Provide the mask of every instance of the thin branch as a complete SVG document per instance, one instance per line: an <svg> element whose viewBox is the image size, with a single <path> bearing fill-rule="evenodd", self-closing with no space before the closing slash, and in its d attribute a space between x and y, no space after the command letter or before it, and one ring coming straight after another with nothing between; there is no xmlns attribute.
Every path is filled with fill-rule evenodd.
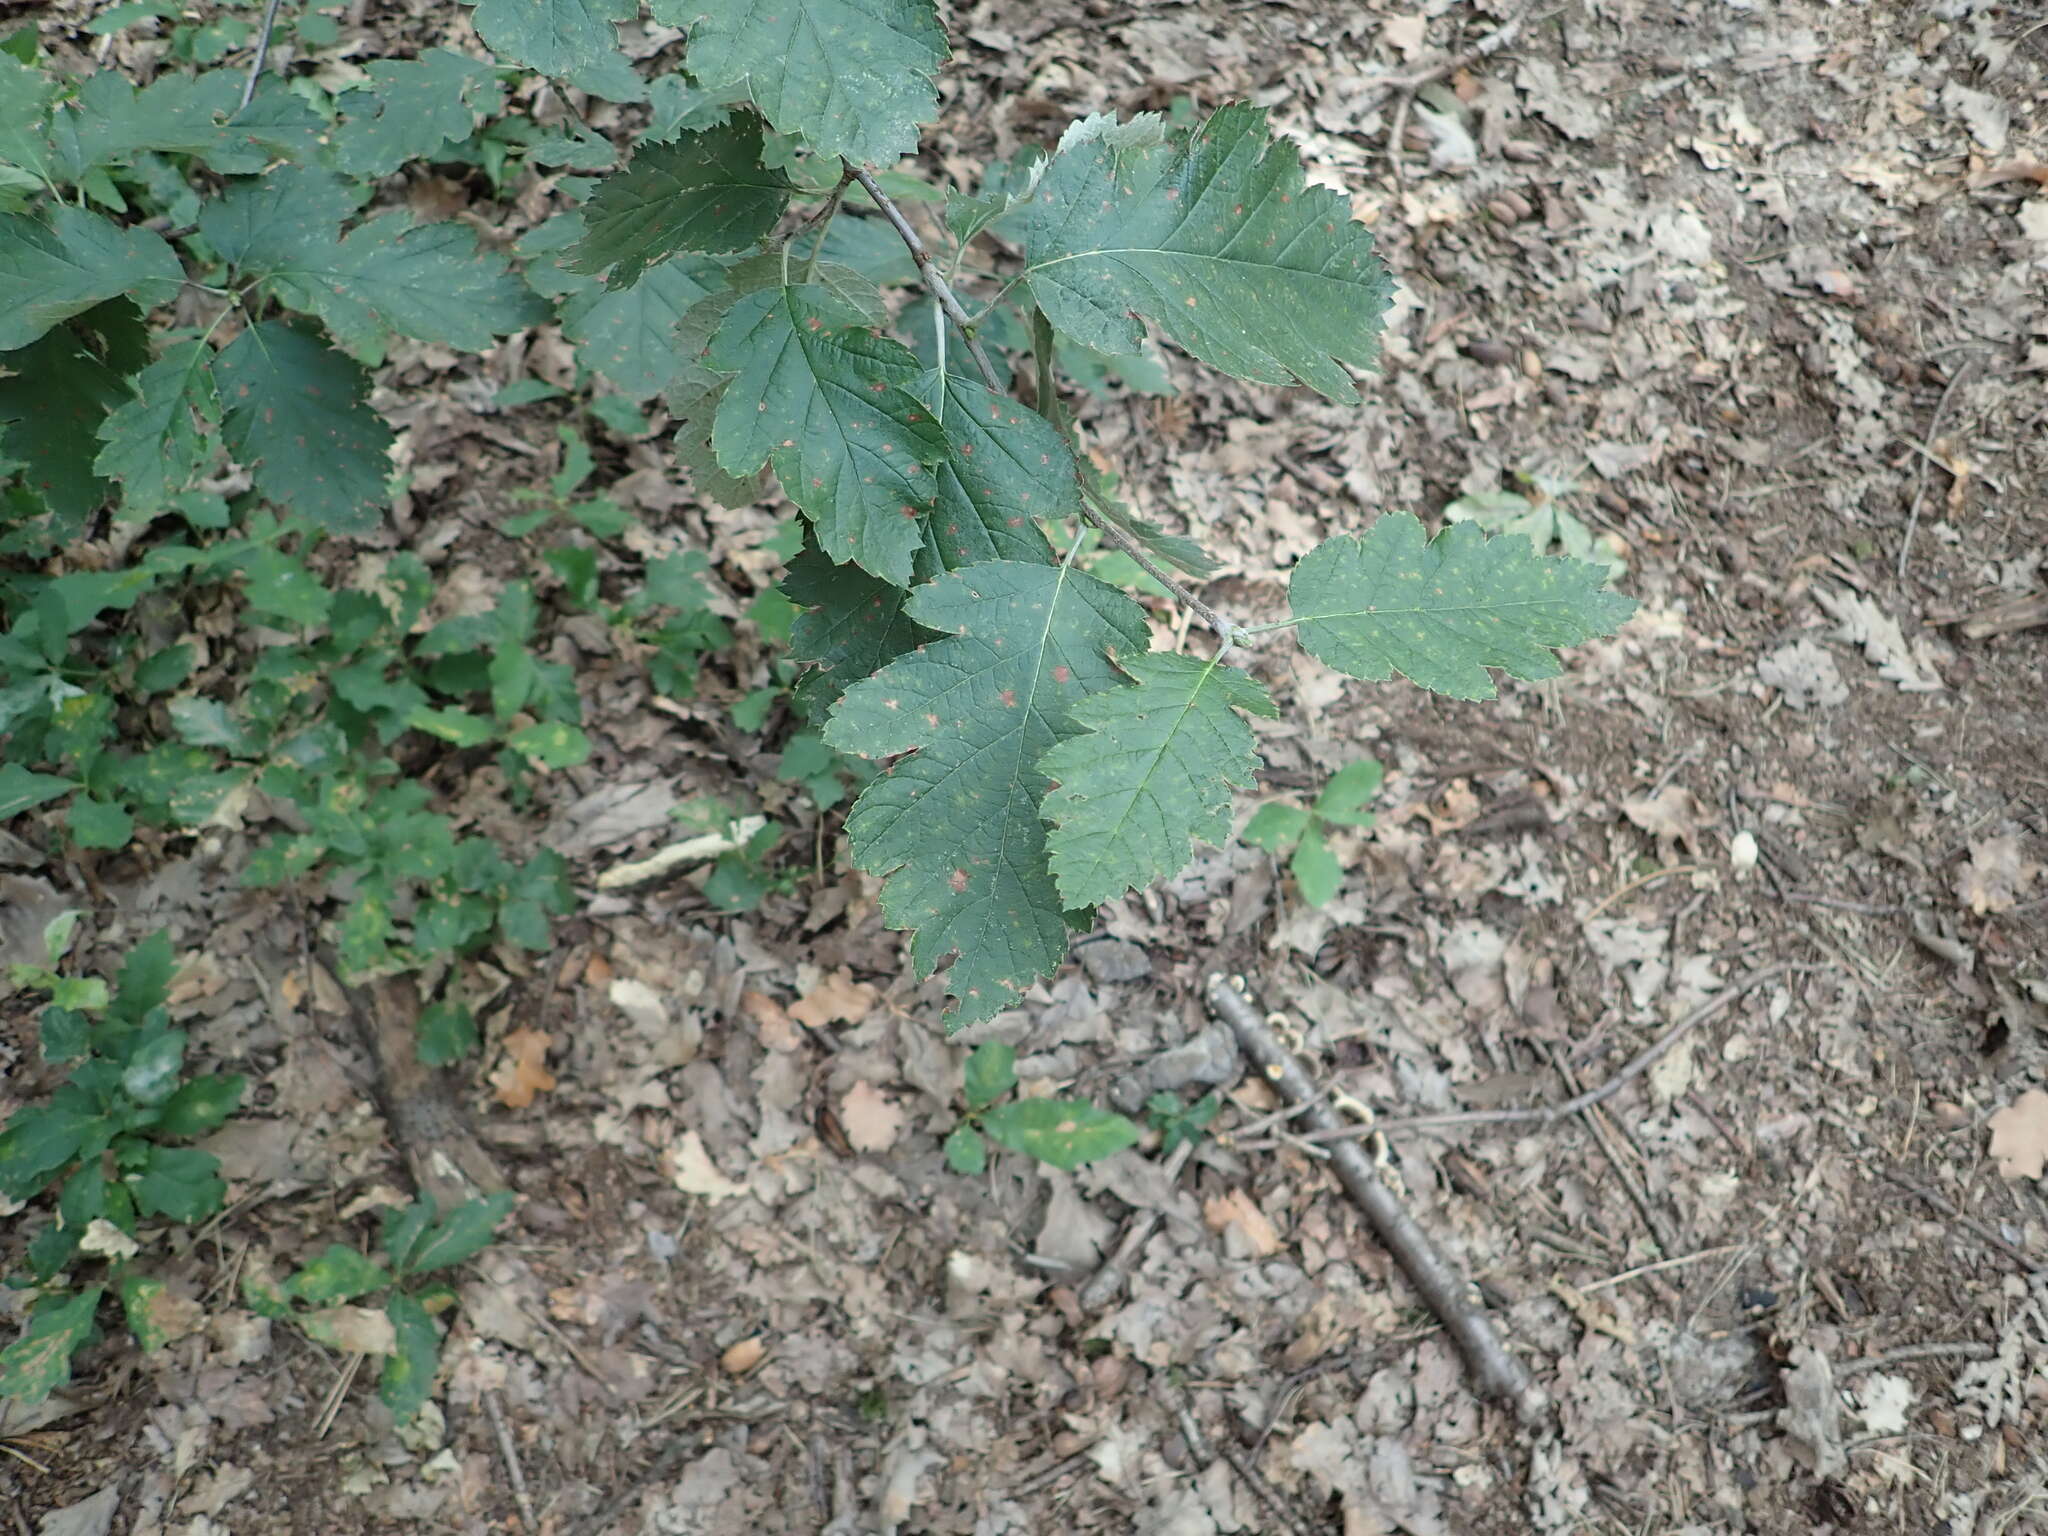
<svg viewBox="0 0 2048 1536"><path fill-rule="evenodd" d="M1414 99L1420 90L1502 50L1515 40L1534 9L1535 0L1527 0L1522 9L1495 31L1470 48L1427 68L1403 76L1386 76L1369 82L1369 86L1385 90L1396 90L1401 93L1392 121L1386 153L1391 173L1397 183L1402 179L1401 140Z"/></svg>
<svg viewBox="0 0 2048 1536"><path fill-rule="evenodd" d="M265 65L281 0L268 0L260 28L256 51L244 85L237 112L244 110L250 105L260 76Z"/></svg>
<svg viewBox="0 0 2048 1536"><path fill-rule="evenodd" d="M497 1394L495 1390L484 1393L484 1401L497 1443L506 1466L515 1501L526 1532L538 1536L541 1528L517 1452L516 1444Z"/></svg>
<svg viewBox="0 0 2048 1536"><path fill-rule="evenodd" d="M814 227L818 228L818 241L806 263L804 279L807 283L814 277L822 255L825 236L842 203L846 187L854 182L855 172L847 166L823 206L804 218L781 242L785 284L787 279L788 249Z"/></svg>
<svg viewBox="0 0 2048 1536"><path fill-rule="evenodd" d="M1920 462L1918 479L1896 564L1896 578L1902 585L1905 580L1909 556L1929 483L1930 469L1928 458L1923 457ZM1943 391L1929 425L1927 440L1930 446L1936 442L1953 395L1978 361L1974 352L1960 366Z"/></svg>
<svg viewBox="0 0 2048 1536"><path fill-rule="evenodd" d="M1313 1144L1353 1140L1379 1132L1405 1131L1457 1125L1502 1124L1533 1124L1546 1126L1604 1102L1640 1075L1692 1031L1744 994L1782 974L1807 968L1787 963L1765 967L1726 987L1688 1013L1601 1085L1556 1104L1522 1109L1475 1110L1339 1125L1307 1132L1301 1138Z"/></svg>
<svg viewBox="0 0 2048 1536"><path fill-rule="evenodd" d="M1222 643L1219 657L1238 643L1244 631L1233 619L1205 603L1150 557L1141 544L1091 503L1094 498L1083 488L1083 515L1111 543L1126 554L1217 634Z"/></svg>
<svg viewBox="0 0 2048 1536"><path fill-rule="evenodd" d="M864 168L850 168L852 176L872 198L904 242L926 285L944 311L960 330L986 386L996 393L1003 393L999 377L977 335L973 324L924 243L895 202L882 190L872 173Z"/></svg>
<svg viewBox="0 0 2048 1536"><path fill-rule="evenodd" d="M1471 1283L1452 1266L1377 1173L1361 1149L1351 1141L1333 1145L1330 1167L1416 1290L1459 1345L1480 1393L1509 1404L1526 1426L1537 1427L1548 1419L1551 1403L1526 1366L1508 1351L1490 1320L1477 1304ZM1338 1112L1318 1098L1317 1090L1299 1060L1279 1042L1252 1001L1220 974L1210 976L1204 995L1209 1009L1231 1027L1247 1057L1289 1102L1306 1105L1303 1116L1314 1132L1337 1128Z"/></svg>

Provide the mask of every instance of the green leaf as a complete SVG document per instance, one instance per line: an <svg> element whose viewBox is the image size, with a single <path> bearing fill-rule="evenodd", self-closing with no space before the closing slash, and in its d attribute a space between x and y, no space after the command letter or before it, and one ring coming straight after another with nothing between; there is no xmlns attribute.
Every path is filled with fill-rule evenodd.
<svg viewBox="0 0 2048 1536"><path fill-rule="evenodd" d="M157 1134L176 1137L193 1137L207 1134L220 1126L239 1106L247 1081L241 1074L200 1076L182 1084L164 1103L155 1128Z"/></svg>
<svg viewBox="0 0 2048 1536"><path fill-rule="evenodd" d="M13 1399L29 1405L42 1402L53 1391L70 1380L71 1358L89 1339L102 1288L95 1285L56 1305L47 1305L33 1315L21 1337L0 1352L0 1399Z"/></svg>
<svg viewBox="0 0 2048 1536"><path fill-rule="evenodd" d="M797 684L796 697L806 716L815 716L836 702L849 685L873 674L930 635L904 612L910 593L851 564L836 564L814 547L807 547L789 564L782 587L783 594L805 608L792 627L788 650L792 660L814 664Z"/></svg>
<svg viewBox="0 0 2048 1536"><path fill-rule="evenodd" d="M762 131L759 119L743 114L724 124L681 136L671 144L643 144L625 168L605 178L582 208L585 232L572 253L570 270L591 275L609 270L608 287L631 287L647 268L682 253L722 254L744 250L772 231L788 204L794 185L783 171L761 166Z"/></svg>
<svg viewBox="0 0 2048 1536"><path fill-rule="evenodd" d="M133 318L133 308L121 299L58 326L19 352L0 356L0 367L13 375L0 379L0 451L21 459L25 466L22 479L53 513L79 520L100 509L111 489L93 470L100 450L97 433L112 412L127 400L129 387L122 374L102 353L107 338L93 328L96 320L120 321L120 311Z"/></svg>
<svg viewBox="0 0 2048 1536"><path fill-rule="evenodd" d="M0 764L0 821L6 820L36 806L57 798L77 787L76 781L31 771L12 762Z"/></svg>
<svg viewBox="0 0 2048 1536"><path fill-rule="evenodd" d="M231 451L249 468L262 495L337 534L364 533L378 525L393 434L367 406L369 379L360 366L285 323L267 320L249 327L215 358L214 371L226 409L226 436Z"/></svg>
<svg viewBox="0 0 2048 1536"><path fill-rule="evenodd" d="M147 1039L131 1053L123 1066L120 1082L121 1090L138 1105L155 1106L164 1103L176 1089L183 1062L187 1040L184 1031L168 1030Z"/></svg>
<svg viewBox="0 0 2048 1536"><path fill-rule="evenodd" d="M379 361L391 331L476 352L488 348L496 337L546 319L546 309L498 253L478 250L475 231L453 220L413 227L409 213L393 212L374 217L339 239L336 228L353 213L358 193L327 171L288 167L259 180L238 182L201 215L201 229L238 271L266 276L292 306L316 313L349 351L372 363Z"/></svg>
<svg viewBox="0 0 2048 1536"><path fill-rule="evenodd" d="M170 1343L170 1334L159 1316L159 1303L170 1294L168 1285L161 1279L132 1271L120 1277L118 1292L129 1331L146 1354L153 1354Z"/></svg>
<svg viewBox="0 0 2048 1536"><path fill-rule="evenodd" d="M1119 1114L1086 1103L1046 1099L1024 1099L996 1107L980 1120L982 1130L999 1144L1066 1172L1134 1145L1141 1133L1137 1124Z"/></svg>
<svg viewBox="0 0 2048 1536"><path fill-rule="evenodd" d="M502 108L505 91L491 65L446 49L432 48L413 61L372 60L365 65L370 83L341 95L336 102L347 118L334 132L335 162L352 177L378 178L389 175L411 160L431 160L443 146L470 138L479 119L491 117Z"/></svg>
<svg viewBox="0 0 2048 1536"><path fill-rule="evenodd" d="M55 325L111 299L126 297L145 309L170 301L184 281L184 271L171 247L158 236L140 228L120 228L96 213L64 203L50 206L48 225L23 215L0 213L0 353L27 347Z"/></svg>
<svg viewBox="0 0 2048 1536"><path fill-rule="evenodd" d="M964 1092L969 1112L980 1112L1016 1087L1015 1048L1007 1043L988 1041L976 1047L969 1055L964 1072Z"/></svg>
<svg viewBox="0 0 2048 1536"><path fill-rule="evenodd" d="M392 1283L393 1275L373 1260L346 1245L334 1243L284 1283L283 1290L287 1297L318 1306L346 1301Z"/></svg>
<svg viewBox="0 0 2048 1536"><path fill-rule="evenodd" d="M1313 906L1322 907L1334 898L1342 884L1342 869L1329 849L1320 827L1311 826L1296 845L1290 865L1303 899Z"/></svg>
<svg viewBox="0 0 2048 1536"><path fill-rule="evenodd" d="M119 975L114 1017L130 1024L140 1023L148 1012L165 1002L178 967L167 930L159 929L134 946L125 958Z"/></svg>
<svg viewBox="0 0 2048 1536"><path fill-rule="evenodd" d="M872 758L911 753L867 785L846 823L858 867L885 878L881 903L891 926L916 929L910 953L920 977L957 949L947 987L960 1001L955 1028L1014 1005L1030 982L1052 973L1066 952L1066 912L1046 866L1045 831L1038 807L1047 783L1037 764L1047 748L1077 730L1068 713L1086 694L1119 684L1109 653L1142 654L1148 639L1144 614L1128 597L1076 570L1017 562L992 562L953 573L917 589L904 609L910 619L946 634L847 690L824 733L832 746Z"/></svg>
<svg viewBox="0 0 2048 1536"><path fill-rule="evenodd" d="M591 748L588 738L578 727L557 721L542 721L523 728L506 737L506 744L542 768L556 769L579 765L588 760Z"/></svg>
<svg viewBox="0 0 2048 1536"><path fill-rule="evenodd" d="M436 1001L423 1009L416 1024L418 1060L427 1067L447 1066L477 1050L479 1039L472 1012L464 1005Z"/></svg>
<svg viewBox="0 0 2048 1536"><path fill-rule="evenodd" d="M421 1275L465 1261L488 1245L496 1228L511 1211L516 1198L512 1192L507 1191L465 1202L423 1237L404 1263L402 1271L407 1277Z"/></svg>
<svg viewBox="0 0 2048 1536"><path fill-rule="evenodd" d="M917 393L932 406L949 446L936 471L939 498L931 517L931 535L944 568L953 569L994 559L1048 562L1051 556L1039 521L1072 517L1081 511L1075 461L1064 437L1042 415L976 382L951 374L927 373L919 382Z"/></svg>
<svg viewBox="0 0 2048 1536"><path fill-rule="evenodd" d="M406 1207L385 1206L380 1213L381 1238L388 1264L395 1273L406 1274L410 1257L419 1240L434 1223L437 1212L432 1197L422 1196Z"/></svg>
<svg viewBox="0 0 2048 1536"><path fill-rule="evenodd" d="M1122 664L1137 686L1096 693L1074 707L1071 718L1085 731L1055 746L1040 760L1040 771L1060 785L1044 801L1043 814L1055 826L1048 839L1049 860L1064 905L1089 909L1185 867L1195 838L1219 845L1229 838L1232 785L1249 785L1258 767L1254 739L1239 709L1270 717L1277 713L1264 688L1234 667L1172 653L1138 654Z"/></svg>
<svg viewBox="0 0 2048 1536"><path fill-rule="evenodd" d="M679 380L686 360L678 355L675 328L685 312L721 284L721 268L707 257L669 261L646 272L632 287L621 290L591 284L589 291L567 299L560 310L563 335L578 344L578 362L600 373L633 399L646 400Z"/></svg>
<svg viewBox="0 0 2048 1536"><path fill-rule="evenodd" d="M325 623L332 606L333 595L299 560L269 547L250 551L243 561L244 597L252 612L275 618L307 630ZM352 366L337 358L342 367Z"/></svg>
<svg viewBox="0 0 2048 1536"><path fill-rule="evenodd" d="M1290 603L1304 648L1341 673L1371 681L1385 681L1397 672L1429 690L1470 701L1494 697L1495 686L1486 669L1495 666L1524 681L1555 677L1562 669L1551 648L1614 632L1636 608L1633 601L1606 589L1606 570L1585 562L1537 556L1525 537L1486 538L1474 523L1457 523L1430 540L1419 521L1406 513L1382 515L1364 535L1333 537L1301 559L1290 580Z"/></svg>
<svg viewBox="0 0 2048 1536"><path fill-rule="evenodd" d="M96 433L103 445L92 467L98 475L123 482L123 517L147 516L165 509L213 460L221 411L210 369L211 351L202 341L174 343L132 382L135 393L102 420Z"/></svg>
<svg viewBox="0 0 2048 1536"><path fill-rule="evenodd" d="M503 58L613 102L636 102L645 98L645 87L618 48L615 23L633 19L638 11L636 0L508 0L481 0L476 9L475 26L484 43Z"/></svg>
<svg viewBox="0 0 2048 1536"><path fill-rule="evenodd" d="M906 388L919 371L915 356L898 343L873 333L852 308L820 286L761 289L734 302L707 353L709 367L736 375L718 407L712 439L720 465L731 474L750 474L771 463L790 499L815 522L820 548L835 561L851 561L901 587L910 583L914 558L924 539L923 519L938 495L930 467L944 459L948 444L927 406Z"/></svg>
<svg viewBox="0 0 2048 1536"><path fill-rule="evenodd" d="M1364 827L1372 825L1375 817L1363 808L1377 794L1384 777L1384 766L1375 759L1367 758L1348 765L1329 778L1314 805L1314 813L1322 819L1344 825Z"/></svg>
<svg viewBox="0 0 2048 1536"><path fill-rule="evenodd" d="M729 0L709 8L693 0L654 0L655 19L690 28L687 68L702 89L715 95L743 92L777 130L799 137L821 156L888 165L916 148L919 127L936 117L935 74L949 52L932 0Z"/></svg>
<svg viewBox="0 0 2048 1536"><path fill-rule="evenodd" d="M1137 354L1144 336L1139 316L1192 355L1241 379L1270 384L1305 383L1332 399L1353 402L1357 390L1340 364L1371 365L1392 289L1365 227L1351 218L1346 198L1328 188L1307 186L1292 142L1269 136L1264 110L1236 104L1216 112L1183 149L1123 149L1099 136L1059 154L1013 226L1026 251L1025 279L1033 300L1058 329L1084 345L1110 354Z"/></svg>
<svg viewBox="0 0 2048 1536"><path fill-rule="evenodd" d="M944 1140L943 1151L947 1165L953 1172L969 1176L979 1175L985 1170L987 1163L987 1148L983 1137L973 1126L963 1123L955 1127Z"/></svg>
<svg viewBox="0 0 2048 1536"><path fill-rule="evenodd" d="M76 1157L93 1122L77 1108L59 1101L22 1109L14 1114L0 1133L0 1195L15 1201L25 1200L41 1188L48 1178Z"/></svg>
<svg viewBox="0 0 2048 1536"><path fill-rule="evenodd" d="M199 1224L222 1208L227 1186L218 1176L218 1158L196 1149L151 1147L147 1162L140 1174L129 1176L137 1207L143 1214L161 1214L188 1224Z"/></svg>
<svg viewBox="0 0 2048 1536"><path fill-rule="evenodd" d="M1310 812L1299 806L1284 802L1272 802L1258 808L1240 835L1245 842L1263 848L1276 855L1284 853L1295 844L1307 829L1312 819Z"/></svg>
<svg viewBox="0 0 2048 1536"><path fill-rule="evenodd" d="M396 1343L395 1351L384 1359L378 1395L400 1425L409 1424L429 1400L439 1363L439 1333L427 1309L416 1298L401 1293L388 1298L384 1310L393 1327Z"/></svg>

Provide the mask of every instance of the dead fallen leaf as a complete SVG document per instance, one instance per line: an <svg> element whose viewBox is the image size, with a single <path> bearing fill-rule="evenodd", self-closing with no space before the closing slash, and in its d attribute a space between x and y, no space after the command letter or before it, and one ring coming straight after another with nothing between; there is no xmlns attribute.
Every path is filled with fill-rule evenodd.
<svg viewBox="0 0 2048 1536"><path fill-rule="evenodd" d="M2040 863L2023 858L2018 834L1989 837L1971 845L1971 860L1958 871L1954 887L1959 900L1979 916L2012 909L2042 870Z"/></svg>
<svg viewBox="0 0 2048 1536"><path fill-rule="evenodd" d="M781 1053L792 1052L798 1048L801 1038L788 1012L769 995L750 990L742 993L739 1000L741 1011L754 1022L758 1038L767 1049Z"/></svg>
<svg viewBox="0 0 2048 1536"><path fill-rule="evenodd" d="M1269 1257L1280 1251L1280 1240L1272 1223L1242 1188L1233 1188L1227 1194L1211 1197L1204 1202L1204 1220L1211 1230L1221 1234L1233 1230L1251 1254L1261 1258Z"/></svg>
<svg viewBox="0 0 2048 1536"><path fill-rule="evenodd" d="M744 1194L747 1187L726 1177L712 1161L697 1131L687 1131L663 1157L664 1167L679 1191L717 1201Z"/></svg>
<svg viewBox="0 0 2048 1536"><path fill-rule="evenodd" d="M545 1056L553 1038L546 1032L522 1027L507 1033L501 1042L506 1058L491 1075L490 1082L500 1103L514 1109L529 1107L538 1093L554 1090L558 1080L546 1069Z"/></svg>
<svg viewBox="0 0 2048 1536"><path fill-rule="evenodd" d="M852 1024L861 1022L873 1008L878 994L873 986L853 981L850 970L843 967L835 971L802 999L787 1010L790 1016L809 1027L819 1029L835 1021Z"/></svg>
<svg viewBox="0 0 2048 1536"><path fill-rule="evenodd" d="M1681 844L1688 857L1696 856L1698 849L1698 833L1710 817L1710 811L1691 790L1671 783L1652 795L1634 797L1621 802L1621 808L1629 821L1656 837L1660 842Z"/></svg>
<svg viewBox="0 0 2048 1536"><path fill-rule="evenodd" d="M902 1109L870 1083L864 1080L854 1084L841 1100L839 1117L850 1145L859 1152L883 1152L895 1143L903 1128L904 1116Z"/></svg>
<svg viewBox="0 0 2048 1536"><path fill-rule="evenodd" d="M726 1349L720 1357L721 1368L729 1375L737 1376L746 1374L755 1368L766 1355L766 1345L761 1336L755 1335L738 1341Z"/></svg>
<svg viewBox="0 0 2048 1536"><path fill-rule="evenodd" d="M2031 1088L2012 1103L1993 1114L1988 1121L1992 1131L1989 1152L1998 1161L2000 1175L2009 1179L2040 1179L2048 1165L2048 1093Z"/></svg>

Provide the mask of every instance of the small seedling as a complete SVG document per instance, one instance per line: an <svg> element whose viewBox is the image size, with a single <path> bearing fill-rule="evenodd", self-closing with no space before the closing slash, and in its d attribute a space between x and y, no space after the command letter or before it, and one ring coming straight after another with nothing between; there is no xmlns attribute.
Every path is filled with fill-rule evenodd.
<svg viewBox="0 0 2048 1536"><path fill-rule="evenodd" d="M1213 1092L1204 1095L1193 1103L1184 1105L1176 1094L1162 1091L1151 1096L1146 1105L1148 1122L1162 1137L1160 1154L1170 1154L1183 1144L1197 1141L1221 1108L1221 1099Z"/></svg>
<svg viewBox="0 0 2048 1536"><path fill-rule="evenodd" d="M40 1289L25 1335L0 1353L0 1396L38 1401L69 1379L71 1357L95 1337L95 1312L105 1284L74 1289L65 1273L79 1264L99 1262L123 1305L132 1335L148 1351L167 1342L154 1310L165 1284L133 1265L142 1221L153 1216L196 1226L220 1211L227 1190L214 1155L180 1143L216 1130L238 1106L246 1083L240 1075L184 1077L185 1031L172 1028L165 1004L176 963L166 934L159 932L130 951L111 993L102 979L60 977L56 969L69 949L79 913L66 911L45 928L46 964L12 966L13 983L52 994L40 1018L42 1051L47 1062L72 1065L67 1079L46 1102L18 1110L0 1133L0 1207L14 1208L54 1191L54 1216L26 1245L26 1274L7 1277L9 1287Z"/></svg>
<svg viewBox="0 0 2048 1536"><path fill-rule="evenodd" d="M965 1071L966 1114L943 1143L947 1164L958 1173L973 1175L986 1169L988 1140L1064 1171L1110 1156L1137 1142L1141 1128L1124 1116L1081 1101L1046 1098L1021 1098L999 1103L1017 1087L1014 1047L1000 1042L985 1042L970 1052Z"/></svg>
<svg viewBox="0 0 2048 1536"><path fill-rule="evenodd" d="M1289 866L1304 900L1317 907L1327 904L1340 888L1343 871L1328 843L1327 832L1333 826L1369 828L1376 818L1363 808L1377 792L1384 777L1383 766L1374 759L1362 759L1332 774L1313 803L1306 806L1286 801L1274 801L1261 806L1243 831L1243 839L1280 857L1292 850Z"/></svg>

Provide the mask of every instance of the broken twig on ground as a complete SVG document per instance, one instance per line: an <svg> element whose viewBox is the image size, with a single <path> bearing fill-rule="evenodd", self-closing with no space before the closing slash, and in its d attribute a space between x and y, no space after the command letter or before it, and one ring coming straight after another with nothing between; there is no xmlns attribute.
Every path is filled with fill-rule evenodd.
<svg viewBox="0 0 2048 1536"><path fill-rule="evenodd" d="M1357 1204L1415 1289L1457 1342L1481 1394L1508 1403L1526 1426L1543 1425L1551 1411L1548 1397L1519 1359L1509 1353L1495 1328L1473 1299L1473 1287L1444 1257L1390 1189L1379 1178L1363 1151L1354 1142L1340 1141L1332 1147L1331 1167L1348 1195ZM1301 1062L1277 1040L1257 1006L1225 976L1213 975L1204 991L1210 1010L1231 1027L1247 1057L1289 1101L1305 1105L1303 1116L1312 1134L1338 1129L1338 1113L1321 1099Z"/></svg>
<svg viewBox="0 0 2048 1536"><path fill-rule="evenodd" d="M1689 1033L1739 997L1780 975L1811 968L1790 963L1767 966L1729 985L1688 1013L1611 1077L1597 1087L1553 1105L1519 1109L1477 1110L1333 1125L1304 1132L1299 1139L1315 1144L1355 1139L1376 1133L1481 1124L1550 1124L1605 1101L1644 1072ZM1238 1150L1248 1150L1257 1144L1240 1142Z"/></svg>
<svg viewBox="0 0 2048 1536"><path fill-rule="evenodd" d="M541 1528L517 1452L516 1445L497 1393L488 1390L482 1396L501 1455L506 1465L509 1481L520 1516L527 1532L538 1536Z"/></svg>

